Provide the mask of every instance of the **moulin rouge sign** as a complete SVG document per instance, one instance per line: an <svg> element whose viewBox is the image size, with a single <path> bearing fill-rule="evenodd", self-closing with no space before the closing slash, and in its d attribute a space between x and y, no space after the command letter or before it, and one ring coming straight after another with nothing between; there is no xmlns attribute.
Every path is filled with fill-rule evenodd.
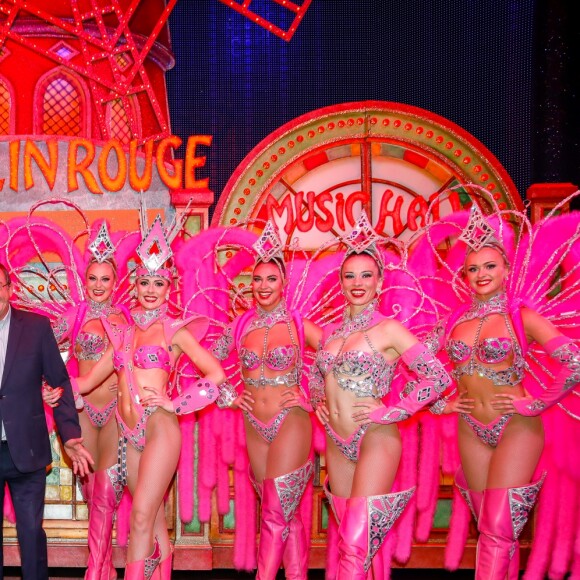
<svg viewBox="0 0 580 580"><path fill-rule="evenodd" d="M131 141L127 151L117 140L97 143L85 138L6 138L0 141L0 192L5 195L14 193L18 199L23 191L52 195L77 192L91 196L130 190L146 192L161 188L172 190L208 189L208 178L199 179L195 171L205 166L206 157L199 153L213 141L211 136L198 135L187 138L184 158L166 162L173 157L172 152L182 145L181 137L171 136L159 141L140 144ZM269 194L264 201L268 216L276 222L280 231L292 236L346 232L354 225L362 207L371 206L375 230L387 235L398 236L405 232L415 231L421 227L431 200L431 192L416 191L414 195L380 184L373 184L371 193L362 192L350 183L329 190L327 183L318 183L319 191L294 192L277 198ZM431 206L434 219L460 208L459 197L452 195L444 201L445 207Z"/></svg>
<svg viewBox="0 0 580 580"><path fill-rule="evenodd" d="M37 189L54 191L57 186L60 194L63 186L69 194L81 189L96 195L130 188L136 191L148 191L158 178L169 190L180 189L208 188L208 179L196 179L195 170L205 165L206 157L197 155L198 146L209 146L212 140L211 136L201 135L188 137L184 160L176 159L169 163L170 151L181 147L182 141L178 136L171 136L156 142L150 141L138 146L136 141L131 141L128 152L116 139L98 144L87 138L72 138L67 140L36 137L0 141L0 158L6 162L0 164L0 192Z"/></svg>

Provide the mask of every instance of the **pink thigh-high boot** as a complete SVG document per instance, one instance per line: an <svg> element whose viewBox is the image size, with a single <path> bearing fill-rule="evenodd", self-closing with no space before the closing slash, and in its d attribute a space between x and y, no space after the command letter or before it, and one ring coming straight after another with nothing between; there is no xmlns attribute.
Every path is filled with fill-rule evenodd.
<svg viewBox="0 0 580 580"><path fill-rule="evenodd" d="M158 569L159 569L160 577L159 575L160 580L170 580L172 571L173 553L174 549L172 544L170 548L170 553L166 557L166 558L160 561Z"/></svg>
<svg viewBox="0 0 580 580"><path fill-rule="evenodd" d="M461 467L457 471L455 477L455 484L471 511L477 525L479 519L483 495L483 491L476 491L468 488L464 473ZM519 550L517 540L514 548L513 555L510 561L506 580L518 580L519 576Z"/></svg>
<svg viewBox="0 0 580 580"><path fill-rule="evenodd" d="M90 472L84 477L80 480L81 484L80 484L82 495L87 505L88 510L90 515L91 504L92 502L92 497L94 482L94 472Z"/></svg>
<svg viewBox="0 0 580 580"><path fill-rule="evenodd" d="M290 530L287 538L283 556L283 563L286 580L306 580L308 567L309 546L299 507L298 507L291 521L289 522Z"/></svg>
<svg viewBox="0 0 580 580"><path fill-rule="evenodd" d="M304 488L297 501L293 516L290 522L290 531L287 538L286 545L283 556L283 562L286 580L307 580L309 548L309 539L302 520L302 516L300 510L300 502L305 489L312 474L314 466L311 459L306 464L291 474L281 477L292 479L296 481L301 481L304 477Z"/></svg>
<svg viewBox="0 0 580 580"><path fill-rule="evenodd" d="M124 580L161 580L161 576L159 568L159 564L161 553L159 543L156 537L154 544L154 548L151 555L143 560L133 561L135 562L127 562L124 576Z"/></svg>
<svg viewBox="0 0 580 580"><path fill-rule="evenodd" d="M113 580L117 578L117 574L112 562L112 535L114 515L122 490L122 486L112 484L117 481L115 466L107 470L99 470L93 474L92 497L89 512L88 545L89 555L85 580Z"/></svg>
<svg viewBox="0 0 580 580"><path fill-rule="evenodd" d="M516 574L518 571L512 571L512 560L519 562L519 556L515 556L515 552L518 548L518 538L528 519L544 480L544 475L540 480L530 485L514 488L494 488L484 490L478 527L480 533L477 546L475 580L504 580L509 574Z"/></svg>
<svg viewBox="0 0 580 580"><path fill-rule="evenodd" d="M262 487L262 494L260 539L258 551L258 567L256 580L274 580L282 562L285 552L289 535L293 532L297 535L292 539L290 548L291 552L285 557L290 568L286 570L287 578L305 579L307 575L307 544L304 529L300 522L292 526L292 521L295 517L307 484L313 472L313 464L311 460L293 472L271 479L264 479Z"/></svg>
<svg viewBox="0 0 580 580"><path fill-rule="evenodd" d="M346 502L346 509L338 530L339 538L338 546L339 558L337 580L364 580L371 565L372 559L383 543L387 534L404 510L414 492L414 488L405 491L377 496L363 497L351 497Z"/></svg>
<svg viewBox="0 0 580 580"><path fill-rule="evenodd" d="M329 486L328 477L327 477L323 485L323 489L329 503L329 506L333 513L338 528L346 510L346 504L347 498L338 496L331 493ZM338 554L335 541L331 544L327 544L326 569L326 578L330 580L335 580L336 576L338 561Z"/></svg>
<svg viewBox="0 0 580 580"><path fill-rule="evenodd" d="M462 468L459 467L455 475L455 485L468 506L477 524L479 519L483 495L483 491L476 491L468 488L468 485Z"/></svg>
<svg viewBox="0 0 580 580"><path fill-rule="evenodd" d="M323 485L323 489L326 496L329 502L331 508L334 514L337 523L339 526L346 510L346 506L347 498L337 496L331 493L329 488L328 477L327 477Z"/></svg>

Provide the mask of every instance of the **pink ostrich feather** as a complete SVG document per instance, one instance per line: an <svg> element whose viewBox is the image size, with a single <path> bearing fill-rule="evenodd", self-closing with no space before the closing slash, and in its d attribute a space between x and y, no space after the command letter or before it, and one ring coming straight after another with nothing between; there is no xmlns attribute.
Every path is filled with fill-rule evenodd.
<svg viewBox="0 0 580 580"><path fill-rule="evenodd" d="M439 466L440 432L438 419L427 412L421 419L421 434L418 476L417 507L418 514L416 528L417 541L426 542L429 536L437 503L437 496L439 488Z"/></svg>
<svg viewBox="0 0 580 580"><path fill-rule="evenodd" d="M194 515L193 498L194 449L195 431L196 418L194 413L180 418L180 426L182 437L180 456L177 469L178 477L178 485L180 508L180 516L181 520L187 523L192 521Z"/></svg>
<svg viewBox="0 0 580 580"><path fill-rule="evenodd" d="M4 503L3 510L4 518L11 523L14 524L16 520L15 517L14 507L12 501L10 493L8 486L5 486L4 495Z"/></svg>
<svg viewBox="0 0 580 580"><path fill-rule="evenodd" d="M398 472L395 491L410 489L417 486L417 465L419 453L419 438L418 434L419 422L416 416L402 423L400 430L403 444L403 452ZM396 533L397 540L395 544L393 556L400 563L405 563L409 559L412 545L417 506L415 493L407 505L403 513L392 528L392 532Z"/></svg>
<svg viewBox="0 0 580 580"><path fill-rule="evenodd" d="M446 570L454 571L459 568L464 551L468 535L469 526L472 516L468 507L456 488L454 488L452 506L452 511L450 523L450 530L447 539L445 551L444 564Z"/></svg>
<svg viewBox="0 0 580 580"><path fill-rule="evenodd" d="M556 474L552 473L548 473L542 488L536 508L536 525L532 549L529 557L524 576L524 580L543 579L548 570L549 566L556 533L556 516L558 509L558 483Z"/></svg>
<svg viewBox="0 0 580 580"><path fill-rule="evenodd" d="M578 483L565 474L562 474L559 483L559 488L558 492L559 496L555 541L549 573L550 577L556 579L563 578L569 570L572 561L574 542L576 535L578 523L576 519L578 510L578 498L577 487Z"/></svg>

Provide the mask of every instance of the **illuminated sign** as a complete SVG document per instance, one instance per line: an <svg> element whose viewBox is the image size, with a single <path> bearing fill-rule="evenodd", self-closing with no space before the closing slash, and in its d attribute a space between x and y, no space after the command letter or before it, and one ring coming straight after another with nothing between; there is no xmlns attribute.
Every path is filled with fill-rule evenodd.
<svg viewBox="0 0 580 580"><path fill-rule="evenodd" d="M211 146L212 136L198 135L188 137L184 159L172 160L172 152L183 144L178 136L170 136L155 143L151 141L139 146L136 141L131 142L127 152L117 139L98 144L86 138L8 138L0 141L0 192L24 192L32 189L44 192L55 192L59 194L77 192L100 195L106 192L118 192L123 190L146 191L152 188L183 189L208 188L208 179L196 179L196 169L205 166L206 157L197 155L198 146Z"/></svg>

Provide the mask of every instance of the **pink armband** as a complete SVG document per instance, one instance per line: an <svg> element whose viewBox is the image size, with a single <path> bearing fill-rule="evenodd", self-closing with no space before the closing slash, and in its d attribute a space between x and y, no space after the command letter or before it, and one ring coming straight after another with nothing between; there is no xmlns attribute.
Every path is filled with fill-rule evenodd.
<svg viewBox="0 0 580 580"><path fill-rule="evenodd" d="M519 414L526 416L536 416L558 403L572 391L580 382L580 350L577 344L567 336L558 336L548 341L544 347L551 357L562 365L551 384L547 385L543 393L530 401L526 399L514 401L514 406Z"/></svg>
<svg viewBox="0 0 580 580"><path fill-rule="evenodd" d="M406 366L411 366L411 363L421 354L425 352L430 352L428 348L421 342L418 342L412 346L408 349L404 351L401 355L402 360L408 365Z"/></svg>
<svg viewBox="0 0 580 580"><path fill-rule="evenodd" d="M77 378L73 376L69 376L70 382L74 397L75 404L76 410L82 410L84 407L84 403L83 398L80 393Z"/></svg>
<svg viewBox="0 0 580 580"><path fill-rule="evenodd" d="M568 337L564 335L560 335L555 337L554 337L547 341L543 346L544 350L550 355L551 355L559 348L565 344L573 343L573 340Z"/></svg>
<svg viewBox="0 0 580 580"><path fill-rule="evenodd" d="M219 395L219 390L212 381L205 379L199 379L188 386L182 393L172 400L174 411L177 415L188 414L203 408L215 401Z"/></svg>

